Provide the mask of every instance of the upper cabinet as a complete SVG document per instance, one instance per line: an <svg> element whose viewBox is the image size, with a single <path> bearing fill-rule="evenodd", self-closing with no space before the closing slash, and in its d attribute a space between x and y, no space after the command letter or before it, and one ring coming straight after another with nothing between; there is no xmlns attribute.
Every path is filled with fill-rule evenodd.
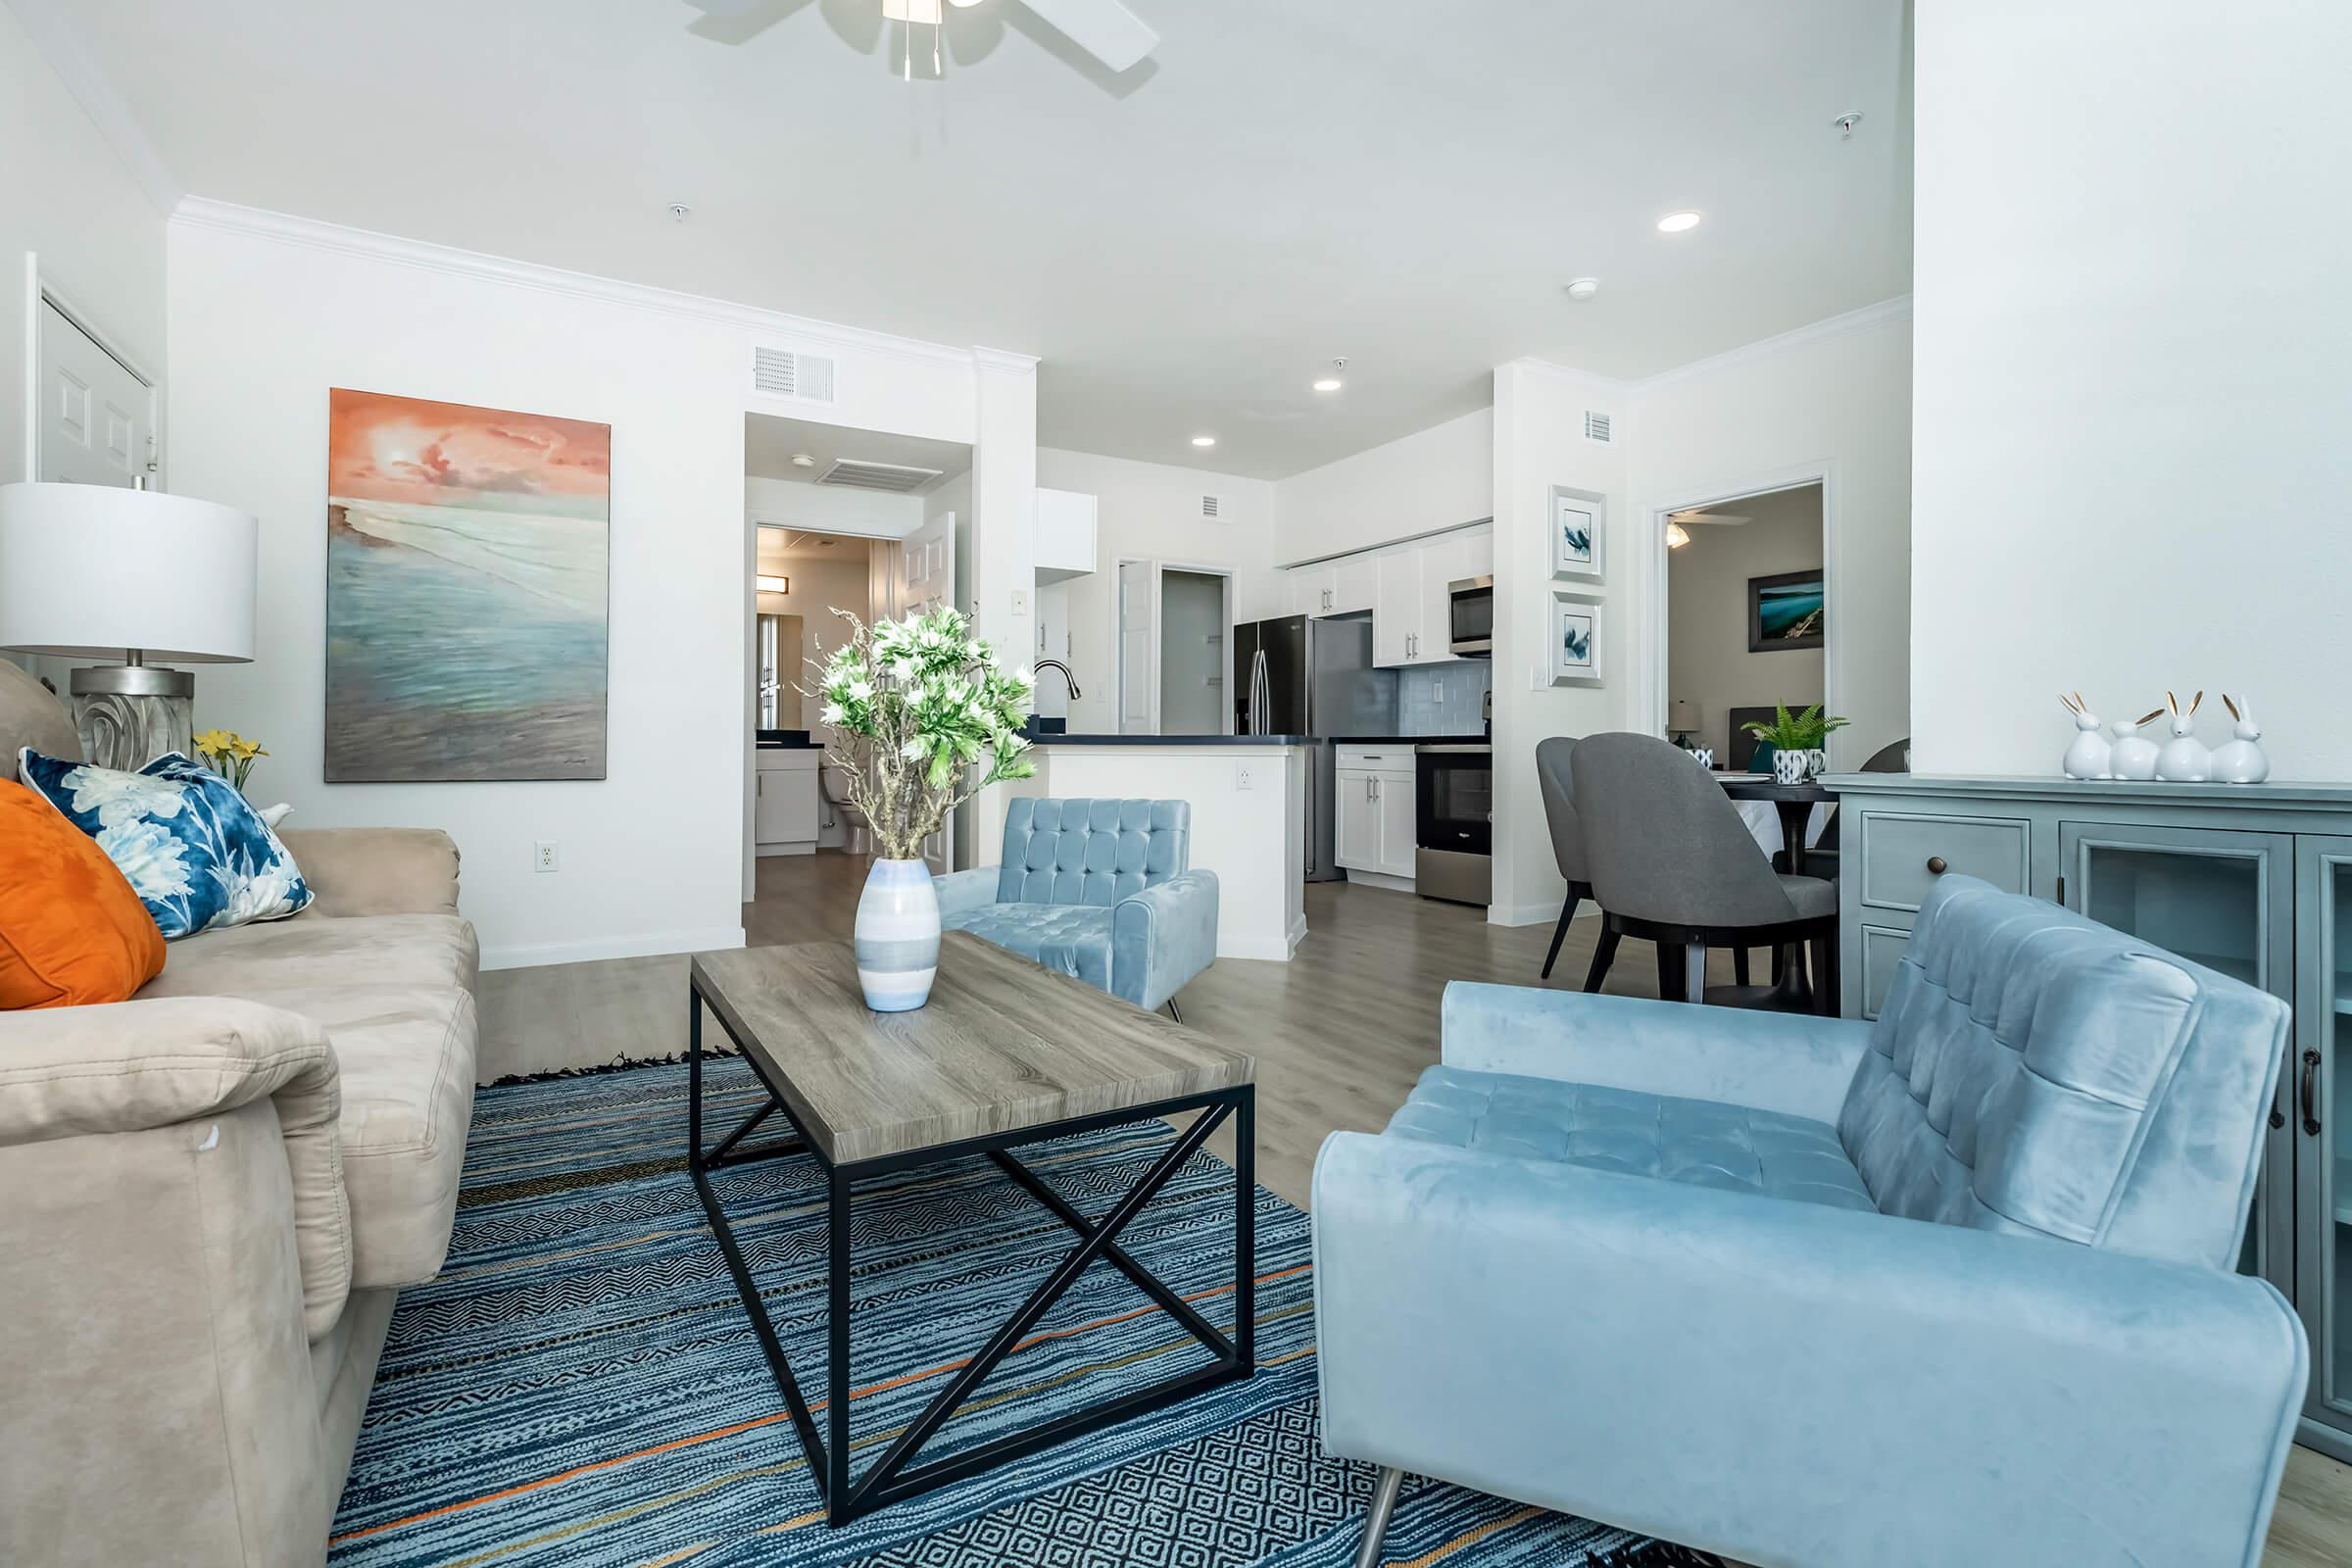
<svg viewBox="0 0 2352 1568"><path fill-rule="evenodd" d="M1288 613L1320 616L1336 613L1337 569L1329 564L1292 568L1286 574Z"/></svg>
<svg viewBox="0 0 2352 1568"><path fill-rule="evenodd" d="M1450 586L1453 581L1493 573L1494 549L1491 525L1483 523L1449 531L1410 543L1352 554L1284 572L1286 612L1317 617L1370 612L1374 619L1374 664L1389 668L1450 660Z"/></svg>
<svg viewBox="0 0 2352 1568"><path fill-rule="evenodd" d="M1036 580L1040 586L1093 573L1098 569L1098 502L1093 495L1040 488L1036 492Z"/></svg>

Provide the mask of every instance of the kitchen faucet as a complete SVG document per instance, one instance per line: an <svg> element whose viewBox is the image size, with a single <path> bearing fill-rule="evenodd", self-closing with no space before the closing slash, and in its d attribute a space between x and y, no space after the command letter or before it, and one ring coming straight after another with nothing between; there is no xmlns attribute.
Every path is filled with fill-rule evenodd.
<svg viewBox="0 0 2352 1568"><path fill-rule="evenodd" d="M1061 661L1051 659L1036 661L1035 669L1041 671L1050 668L1056 670L1062 674L1067 685L1069 698L1074 701L1081 698L1082 692L1070 668Z"/></svg>

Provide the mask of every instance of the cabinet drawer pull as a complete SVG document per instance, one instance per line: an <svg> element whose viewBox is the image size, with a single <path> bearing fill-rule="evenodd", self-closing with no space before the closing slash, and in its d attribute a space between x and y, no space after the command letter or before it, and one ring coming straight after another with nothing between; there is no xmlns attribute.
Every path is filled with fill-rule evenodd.
<svg viewBox="0 0 2352 1568"><path fill-rule="evenodd" d="M2299 1096L2303 1130L2307 1135L2316 1136L2321 1132L2321 1124L2316 1116L2315 1094L2316 1086L2315 1082L2316 1070L2322 1058L2317 1049L2308 1049L2302 1054L2303 1069L2300 1081Z"/></svg>
<svg viewBox="0 0 2352 1568"><path fill-rule="evenodd" d="M1944 858L1937 856L1930 856L1926 861L1926 868L1931 875L1940 876L1948 870L1948 864Z"/></svg>

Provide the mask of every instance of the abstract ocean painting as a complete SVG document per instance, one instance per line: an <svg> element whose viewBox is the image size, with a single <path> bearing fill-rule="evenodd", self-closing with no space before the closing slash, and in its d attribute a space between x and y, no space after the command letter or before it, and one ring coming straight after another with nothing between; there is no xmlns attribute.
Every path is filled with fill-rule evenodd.
<svg viewBox="0 0 2352 1568"><path fill-rule="evenodd" d="M334 388L330 393L325 776L327 782L600 779L606 776L611 427L588 422Z"/></svg>
<svg viewBox="0 0 2352 1568"><path fill-rule="evenodd" d="M1750 578L1749 651L1754 652L1823 647L1826 606L1824 573L1817 569Z"/></svg>

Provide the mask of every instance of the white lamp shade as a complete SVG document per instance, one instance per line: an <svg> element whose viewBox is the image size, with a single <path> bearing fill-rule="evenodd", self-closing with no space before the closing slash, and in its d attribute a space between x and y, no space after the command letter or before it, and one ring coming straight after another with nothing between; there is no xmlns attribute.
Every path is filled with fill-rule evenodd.
<svg viewBox="0 0 2352 1568"><path fill-rule="evenodd" d="M194 498L107 486L53 483L0 485L0 648L63 658L120 659L132 649L157 663L248 662L253 658L258 522L252 514Z"/></svg>

